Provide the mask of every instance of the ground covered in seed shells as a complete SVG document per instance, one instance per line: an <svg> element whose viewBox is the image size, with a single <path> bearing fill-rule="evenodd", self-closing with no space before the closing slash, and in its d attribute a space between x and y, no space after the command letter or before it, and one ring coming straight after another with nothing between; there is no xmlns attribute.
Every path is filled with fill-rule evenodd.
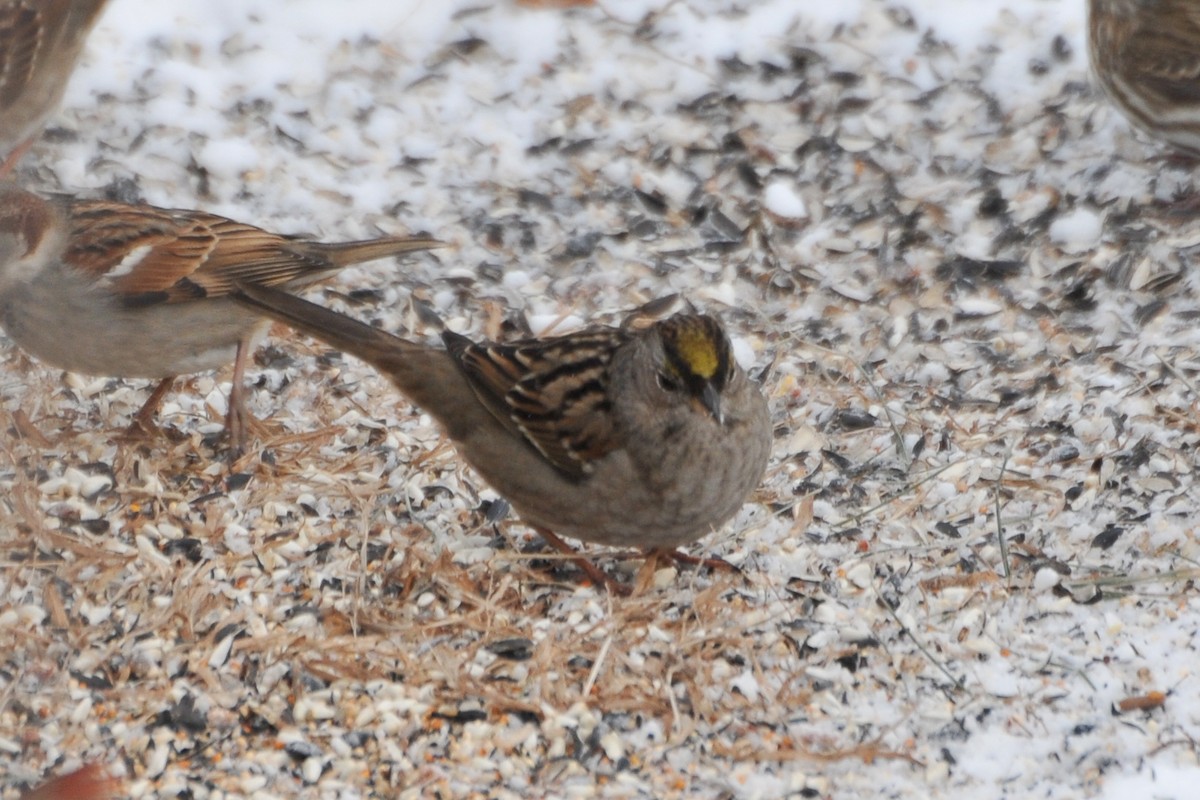
<svg viewBox="0 0 1200 800"><path fill-rule="evenodd" d="M544 547L456 457L435 426L361 364L280 328L255 363L252 409L266 421L246 457L227 465L218 436L229 372L184 378L161 415L167 436L145 444L117 439L150 388L144 382L65 376L5 346L0 357L0 799L85 762L106 764L135 797L912 797L1185 798L1197 779L1197 478L1200 286L1194 169L1132 132L1088 83L1082 3L793 2L475 3L266 3L147 4L113 0L58 118L17 174L28 187L208 209L274 229L340 239L428 229L452 244L435 254L352 269L315 298L389 329L425 338L430 310L462 333L500 337L608 320L651 298L678 291L728 321L743 361L765 376L777 435L766 481L733 522L691 550L738 564L741 574L669 569L649 576L600 548L588 549L600 566L639 586L633 598L610 598Z"/></svg>

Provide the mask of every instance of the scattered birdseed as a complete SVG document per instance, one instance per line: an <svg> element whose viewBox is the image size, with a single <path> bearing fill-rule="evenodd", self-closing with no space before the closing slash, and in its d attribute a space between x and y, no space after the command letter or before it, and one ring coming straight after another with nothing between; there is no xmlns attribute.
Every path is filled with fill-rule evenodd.
<svg viewBox="0 0 1200 800"><path fill-rule="evenodd" d="M110 2L58 116L15 173L26 187L206 209L267 227L339 240L429 230L450 246L406 260L362 265L310 296L381 328L436 345L442 323L467 335L507 338L621 319L622 311L675 292L727 320L740 362L766 377L777 441L767 478L732 522L688 550L733 563L738 573L681 565L657 571L632 598L610 598L536 538L457 456L434 424L361 363L277 326L250 366L250 410L263 420L247 456L230 466L219 440L229 372L182 377L160 416L162 435L141 442L119 439L151 383L62 374L2 347L0 352L0 800L89 763L105 768L133 797L635 797L1186 796L1197 698L1184 690L1196 649L1198 298L1194 170L1131 130L1088 81L1083 3L695 2L546 8L507 4L300 4L244 3L217 15L204 4ZM589 546L598 566L632 583L641 563Z"/></svg>

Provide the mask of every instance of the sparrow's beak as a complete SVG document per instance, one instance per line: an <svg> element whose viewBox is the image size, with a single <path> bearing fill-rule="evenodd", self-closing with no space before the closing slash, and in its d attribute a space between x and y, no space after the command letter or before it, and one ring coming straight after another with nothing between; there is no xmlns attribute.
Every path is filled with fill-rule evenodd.
<svg viewBox="0 0 1200 800"><path fill-rule="evenodd" d="M710 382L705 382L700 394L700 401L705 408L719 424L723 425L725 421L721 406L721 395L715 386Z"/></svg>

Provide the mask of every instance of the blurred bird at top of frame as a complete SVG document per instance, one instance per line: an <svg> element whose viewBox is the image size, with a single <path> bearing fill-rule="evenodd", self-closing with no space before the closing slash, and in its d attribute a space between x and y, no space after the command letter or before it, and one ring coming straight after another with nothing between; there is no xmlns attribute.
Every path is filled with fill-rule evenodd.
<svg viewBox="0 0 1200 800"><path fill-rule="evenodd" d="M1193 156L1200 156L1200 3L1195 0L1089 0L1088 42L1090 59L1094 75L1110 99L1132 123L1144 131Z"/></svg>
<svg viewBox="0 0 1200 800"><path fill-rule="evenodd" d="M0 155L5 159L0 165L0 178L6 176L36 139L58 107L87 37L105 5L107 0L0 0Z"/></svg>
<svg viewBox="0 0 1200 800"><path fill-rule="evenodd" d="M269 326L261 316L227 298L236 283L300 288L327 278L345 266L442 246L438 240L421 236L394 236L356 242L320 243L302 237L281 235L206 212L58 196L48 199L11 185L0 184L0 325L19 347L52 365L74 372L114 377L162 379L135 419L135 429L154 430L153 417L174 376L219 368L235 362L226 421L232 454L241 453L250 417L244 407L244 371L255 342Z"/></svg>

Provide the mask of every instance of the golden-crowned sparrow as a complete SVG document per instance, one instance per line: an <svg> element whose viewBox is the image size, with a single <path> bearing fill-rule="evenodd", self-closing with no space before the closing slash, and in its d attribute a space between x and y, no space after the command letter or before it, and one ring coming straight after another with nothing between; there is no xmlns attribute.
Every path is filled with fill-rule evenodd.
<svg viewBox="0 0 1200 800"><path fill-rule="evenodd" d="M531 524L557 544L556 533L595 543L665 551L700 538L730 518L761 480L768 459L772 437L767 404L759 388L735 362L723 325L712 316L685 313L654 321L635 315L619 328L599 327L555 337L504 343L474 343L456 333L444 332L445 350L407 341L279 290L246 285L233 298L371 364L389 378L401 392L441 423L465 460Z"/></svg>
<svg viewBox="0 0 1200 800"><path fill-rule="evenodd" d="M388 237L360 242L322 243L272 233L210 213L62 197L46 199L11 185L0 185L0 323L10 338L31 354L61 369L95 375L163 380L138 414L136 423L147 429L174 376L235 364L226 425L235 451L240 449L245 436L244 369L255 339L268 328L261 316L226 298L235 282L299 288L326 278L347 265L437 247L442 243L426 237Z"/></svg>
<svg viewBox="0 0 1200 800"><path fill-rule="evenodd" d="M1192 0L1089 0L1089 54L1094 74L1110 99L1133 123L1145 131L1194 156L1200 155L1200 4Z"/></svg>
<svg viewBox="0 0 1200 800"><path fill-rule="evenodd" d="M0 0L0 155L7 156L0 166L0 178L7 174L40 133L49 118L57 109L88 34L103 8L107 0Z"/></svg>

